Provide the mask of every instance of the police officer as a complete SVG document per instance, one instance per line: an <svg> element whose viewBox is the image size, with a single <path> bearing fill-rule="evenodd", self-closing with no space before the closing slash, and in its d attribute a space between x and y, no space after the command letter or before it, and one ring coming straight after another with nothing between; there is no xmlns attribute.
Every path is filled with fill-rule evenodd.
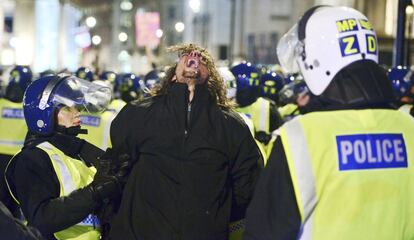
<svg viewBox="0 0 414 240"><path fill-rule="evenodd" d="M231 68L232 72L236 78L237 84L236 100L238 105L237 112L246 114L252 120L255 127L255 138L261 143L266 152L266 149L271 137L270 133L279 127L281 122L280 119L276 104L270 100L260 96L262 85L261 87L259 73L255 66L249 62L243 62Z"/></svg>
<svg viewBox="0 0 414 240"><path fill-rule="evenodd" d="M414 110L413 106L414 100L414 76L412 70L406 67L399 66L394 68L393 68L388 71L388 77L391 81L394 91L397 97L397 105L401 111L405 112L414 117Z"/></svg>
<svg viewBox="0 0 414 240"><path fill-rule="evenodd" d="M121 76L118 88L119 94L120 92L120 97L124 102L128 103L134 100L141 99L143 98L143 92L141 88L141 86L139 82L140 81L140 77L132 73L126 73Z"/></svg>
<svg viewBox="0 0 414 240"><path fill-rule="evenodd" d="M268 70L260 76L259 85L260 83L260 96L270 99L278 105L279 105L279 100L278 95L279 91L283 88L284 84L284 81L283 76L275 72Z"/></svg>
<svg viewBox="0 0 414 240"><path fill-rule="evenodd" d="M107 105L110 99L109 89L72 76L47 76L34 81L26 90L24 100L24 113L29 132L22 150L11 159L6 170L6 180L12 196L20 206L29 226L35 226L46 239L99 239L100 233L99 221L96 216L99 207L103 200L116 196L120 191L120 176L116 166L112 164L104 157L98 161L103 152L94 146L76 137L77 134L82 133L80 126L79 109L84 107L89 111L98 111Z"/></svg>
<svg viewBox="0 0 414 240"><path fill-rule="evenodd" d="M284 122L288 121L302 113L302 114L308 111L304 108L310 100L310 95L306 84L301 76L289 76L285 79L290 79L295 78L287 84L285 84L279 93L280 106L278 110Z"/></svg>
<svg viewBox="0 0 414 240"><path fill-rule="evenodd" d="M301 19L278 43L278 57L285 68L291 71L300 71L311 92L320 98L322 104L320 110L296 117L281 127L279 136L276 140L266 167L255 190L255 194L247 213L245 239L412 239L414 235L414 206L411 202L414 196L414 189L410 186L414 179L414 122L411 117L392 108L390 104L394 99L391 85L385 73L378 64L378 50L375 32L366 17L356 10L345 7L320 6L308 10Z"/></svg>
<svg viewBox="0 0 414 240"><path fill-rule="evenodd" d="M23 93L32 80L32 72L28 66L16 66L11 70L9 81L4 98L0 98L0 107L1 111L0 120L0 179L0 199L12 213L16 216L18 215L17 208L9 194L4 178L4 171L8 162L22 147L27 131L26 122L25 124L22 105Z"/></svg>
<svg viewBox="0 0 414 240"><path fill-rule="evenodd" d="M159 70L155 69L153 70L152 70L145 75L143 80L144 80L145 85L148 90L150 90L154 88L156 86L161 84L161 78L166 75L165 74L164 72L160 72Z"/></svg>
<svg viewBox="0 0 414 240"><path fill-rule="evenodd" d="M223 79L225 87L226 87L226 97L236 104L237 82L235 77L231 71L226 67L219 67L218 71L220 75ZM255 130L255 126L252 119L249 114L247 114L242 112L238 112L238 113L244 121L249 128L252 135L254 137L256 132ZM260 142L256 139L255 140L260 151L262 155L264 161L268 160L267 159L265 146ZM231 235L229 239L232 239Z"/></svg>
<svg viewBox="0 0 414 240"><path fill-rule="evenodd" d="M93 72L90 68L86 67L79 67L75 73L76 77L87 80L91 82L94 80L95 80L95 76Z"/></svg>

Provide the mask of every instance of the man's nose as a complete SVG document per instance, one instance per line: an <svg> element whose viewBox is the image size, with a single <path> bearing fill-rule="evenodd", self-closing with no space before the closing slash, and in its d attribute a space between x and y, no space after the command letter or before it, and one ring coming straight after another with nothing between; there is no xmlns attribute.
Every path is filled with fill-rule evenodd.
<svg viewBox="0 0 414 240"><path fill-rule="evenodd" d="M191 51L189 55L190 57L197 58L201 55L200 54L198 51Z"/></svg>

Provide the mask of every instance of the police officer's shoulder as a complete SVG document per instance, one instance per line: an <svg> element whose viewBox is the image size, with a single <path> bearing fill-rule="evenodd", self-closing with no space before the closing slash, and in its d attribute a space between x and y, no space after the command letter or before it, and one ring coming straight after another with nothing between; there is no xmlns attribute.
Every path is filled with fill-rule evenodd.
<svg viewBox="0 0 414 240"><path fill-rule="evenodd" d="M50 168L51 166L51 161L48 154L43 150L39 148L35 147L29 147L27 148L23 148L22 151L15 155L9 167L12 171L22 169L39 169Z"/></svg>

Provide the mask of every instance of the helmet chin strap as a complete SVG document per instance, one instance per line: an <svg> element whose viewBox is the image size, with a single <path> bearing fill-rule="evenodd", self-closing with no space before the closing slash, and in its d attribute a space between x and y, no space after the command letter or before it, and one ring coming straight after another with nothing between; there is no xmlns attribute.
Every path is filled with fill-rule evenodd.
<svg viewBox="0 0 414 240"><path fill-rule="evenodd" d="M64 134L73 136L77 136L79 134L87 134L88 132L88 130L86 129L82 129L81 126L74 126L67 128L63 126L57 125L56 129L56 133L57 132Z"/></svg>

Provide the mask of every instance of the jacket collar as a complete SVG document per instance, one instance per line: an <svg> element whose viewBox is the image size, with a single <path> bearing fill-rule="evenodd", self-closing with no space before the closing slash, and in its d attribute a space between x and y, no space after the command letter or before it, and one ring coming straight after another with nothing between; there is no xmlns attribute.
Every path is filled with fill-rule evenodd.
<svg viewBox="0 0 414 240"><path fill-rule="evenodd" d="M174 83L169 87L167 95L171 103L183 104L188 104L189 102L189 93L187 84L183 83ZM196 85L195 89L194 96L191 102L192 105L209 105L212 103L210 94L208 89L207 84L202 84L200 85Z"/></svg>

